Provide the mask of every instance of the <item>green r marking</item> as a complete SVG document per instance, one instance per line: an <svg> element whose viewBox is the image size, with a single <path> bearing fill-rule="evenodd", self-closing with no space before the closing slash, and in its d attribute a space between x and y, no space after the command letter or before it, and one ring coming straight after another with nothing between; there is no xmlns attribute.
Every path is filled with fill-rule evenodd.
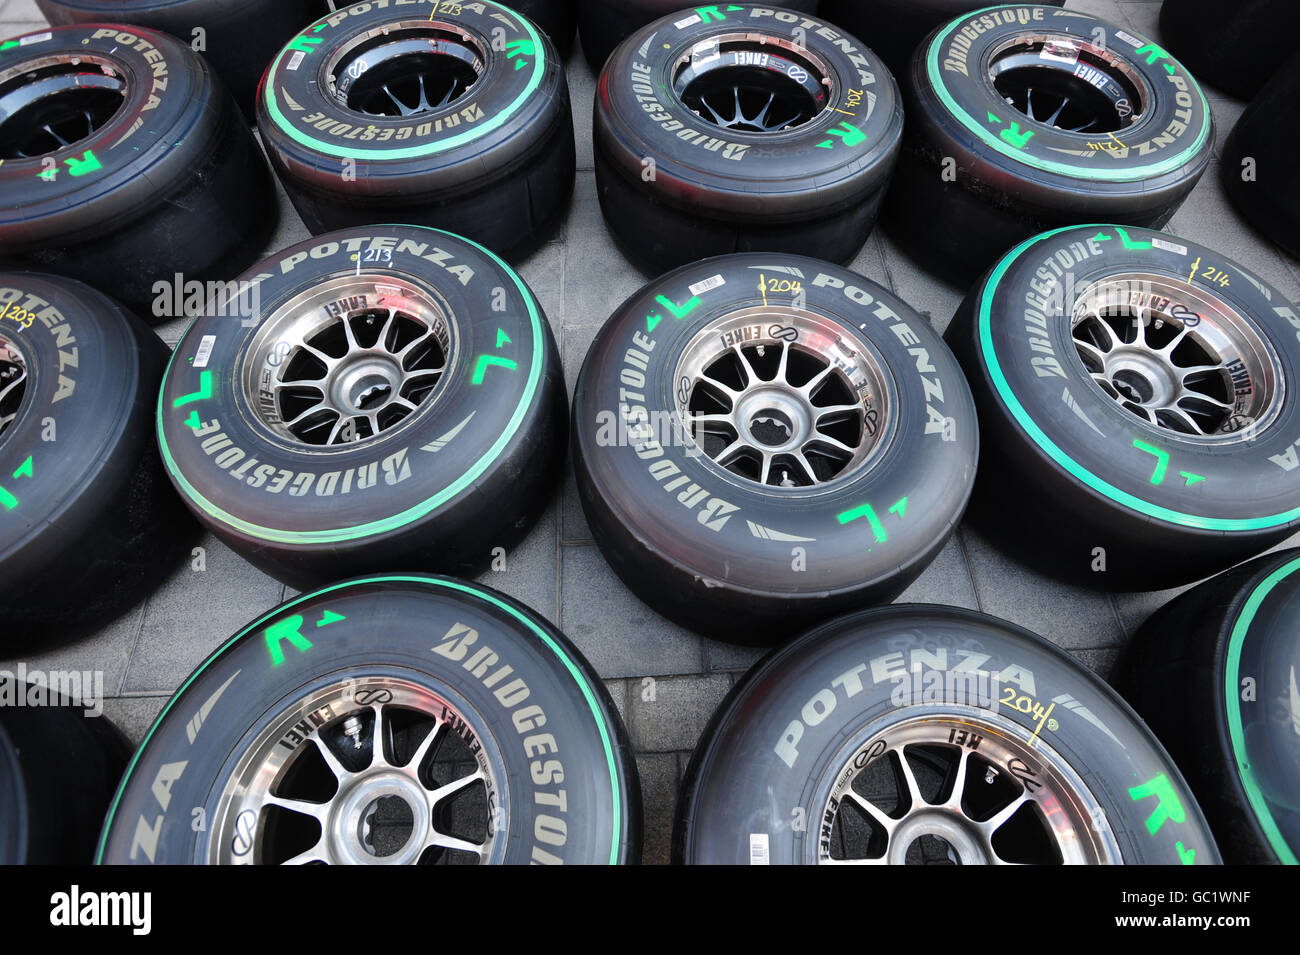
<svg viewBox="0 0 1300 955"><path fill-rule="evenodd" d="M1195 849L1186 849L1181 841L1174 844L1183 865L1194 865Z"/></svg>
<svg viewBox="0 0 1300 955"><path fill-rule="evenodd" d="M323 39L318 37L303 37L301 36L296 38L288 44L287 49L308 53L312 52L317 44L323 43Z"/></svg>
<svg viewBox="0 0 1300 955"><path fill-rule="evenodd" d="M346 616L327 610L325 610L321 619L316 622L315 626L319 628L329 625L333 623L345 620Z"/></svg>
<svg viewBox="0 0 1300 955"><path fill-rule="evenodd" d="M695 12L705 24L715 21L724 21L727 19L726 14L720 11L718 5L695 7ZM734 4L727 7L727 12L737 12L742 10L743 8Z"/></svg>
<svg viewBox="0 0 1300 955"><path fill-rule="evenodd" d="M312 648L312 643L302 636L300 631L304 621L303 615L295 614L267 627L265 631L265 639L273 666L279 666L285 662L285 655L280 643L287 639L298 652L305 652Z"/></svg>
<svg viewBox="0 0 1300 955"><path fill-rule="evenodd" d="M190 415L184 422L184 424L194 430L198 430L201 425L201 420L197 412L198 411L191 411Z"/></svg>
<svg viewBox="0 0 1300 955"><path fill-rule="evenodd" d="M3 505L6 510L11 510L17 507L18 501L7 489L0 487L0 505Z"/></svg>
<svg viewBox="0 0 1300 955"><path fill-rule="evenodd" d="M1149 483L1159 486L1165 478L1170 457L1168 453L1162 450L1144 442L1139 439L1134 439L1133 446L1137 449L1156 457L1157 462Z"/></svg>
<svg viewBox="0 0 1300 955"><path fill-rule="evenodd" d="M904 517L905 512L908 501L907 497L901 499L888 509L890 513L894 513L900 518Z"/></svg>
<svg viewBox="0 0 1300 955"><path fill-rule="evenodd" d="M1103 232L1100 232L1093 237L1092 241L1098 242L1109 241L1113 240L1113 237Z"/></svg>
<svg viewBox="0 0 1300 955"><path fill-rule="evenodd" d="M514 65L514 69L518 70L526 67L530 63L525 57L535 55L536 46L531 40L521 39L506 44L506 59L511 60L517 56L521 58Z"/></svg>
<svg viewBox="0 0 1300 955"><path fill-rule="evenodd" d="M0 45L0 52L1 52L20 45L18 40L9 40Z"/></svg>
<svg viewBox="0 0 1300 955"><path fill-rule="evenodd" d="M846 121L842 121L837 127L828 130L828 134L840 138L844 146L852 147L864 141L867 137L862 130ZM828 139L817 144L817 148L834 148L835 144L832 140Z"/></svg>
<svg viewBox="0 0 1300 955"><path fill-rule="evenodd" d="M1204 476L1199 475L1184 471L1180 471L1180 475L1185 479L1185 486L1191 486L1205 480Z"/></svg>
<svg viewBox="0 0 1300 955"><path fill-rule="evenodd" d="M1137 241L1131 239L1125 229L1116 226L1116 231L1120 238L1125 249L1132 250L1142 250L1152 248L1152 243L1148 241L1137 240Z"/></svg>
<svg viewBox="0 0 1300 955"><path fill-rule="evenodd" d="M198 391L179 397L173 401L173 407L178 408L190 403L207 399L212 396L212 372L208 370L203 370L200 376L200 386Z"/></svg>
<svg viewBox="0 0 1300 955"><path fill-rule="evenodd" d="M30 454L21 465L14 471L12 476L16 479L24 477L31 478L33 473L33 459Z"/></svg>
<svg viewBox="0 0 1300 955"><path fill-rule="evenodd" d="M1150 835L1156 835L1166 821L1171 820L1175 823L1185 822L1186 815L1178 797L1166 775L1162 773L1148 782L1129 789L1130 798L1135 802L1139 802L1154 795L1158 800L1155 808L1146 821L1146 827Z"/></svg>
<svg viewBox="0 0 1300 955"><path fill-rule="evenodd" d="M656 301L665 308L673 315L674 319L680 319L687 315L701 304L701 299L696 295L680 307L662 294L657 296Z"/></svg>
<svg viewBox="0 0 1300 955"><path fill-rule="evenodd" d="M497 333L496 348L501 348L503 344L511 343L509 336L505 333L503 329L498 328Z"/></svg>
<svg viewBox="0 0 1300 955"><path fill-rule="evenodd" d="M655 328L662 320L662 316L656 313L652 313L646 317L647 327L647 333L653 332Z"/></svg>
<svg viewBox="0 0 1300 955"><path fill-rule="evenodd" d="M497 356L487 355L481 355L478 359L472 378L472 385L478 385L482 383L489 367L497 366L512 370L518 367L515 361Z"/></svg>
<svg viewBox="0 0 1300 955"><path fill-rule="evenodd" d="M1158 60L1167 59L1171 59L1170 55L1164 50L1152 43L1149 43L1135 51L1135 55L1141 56L1146 53L1146 61L1148 65L1155 65ZM1175 66L1171 63L1165 63L1161 66L1171 75L1175 73Z"/></svg>
<svg viewBox="0 0 1300 955"><path fill-rule="evenodd" d="M866 517L878 543L887 542L887 532L869 503L864 503L858 507L842 513L837 516L837 521L843 526L861 518Z"/></svg>

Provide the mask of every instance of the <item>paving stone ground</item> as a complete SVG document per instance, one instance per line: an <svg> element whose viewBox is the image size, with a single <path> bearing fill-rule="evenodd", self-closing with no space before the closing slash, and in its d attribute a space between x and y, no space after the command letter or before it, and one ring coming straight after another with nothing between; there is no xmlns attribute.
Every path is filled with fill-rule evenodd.
<svg viewBox="0 0 1300 955"><path fill-rule="evenodd" d="M544 517L500 572L486 574L482 581L517 597L560 626L595 666L615 696L637 750L646 810L645 862L666 862L677 790L691 751L712 710L760 652L700 638L666 621L635 598L612 573L594 544L580 509L571 470ZM241 625L281 601L290 592L208 537L204 571L179 566L153 595L87 640L24 660L30 669L98 669L104 672L107 715L138 742L167 699L196 664ZM1179 591L1111 596L1069 587L1034 573L963 525L933 565L898 600L972 607L1007 618L1053 640L1104 677L1109 675L1127 638L1146 617ZM538 295L560 343L570 393L588 345L604 320L623 300L653 276L642 274L618 252L601 218L594 185L590 134L594 79L580 53L568 61L578 147L578 174L572 206L560 232L520 266L520 272ZM1248 228L1227 202L1212 167L1167 229L1210 246L1254 270L1293 300L1300 300L1300 262L1289 258ZM897 293L942 332L965 292L924 272L878 230L852 267ZM1069 0L1067 6L1106 18L1158 40L1159 0ZM33 0L0 0L0 37L10 37L45 26ZM1246 104L1207 88L1221 143ZM282 193L281 222L268 253L309 236ZM169 344L177 342L185 326L179 320L158 329Z"/></svg>

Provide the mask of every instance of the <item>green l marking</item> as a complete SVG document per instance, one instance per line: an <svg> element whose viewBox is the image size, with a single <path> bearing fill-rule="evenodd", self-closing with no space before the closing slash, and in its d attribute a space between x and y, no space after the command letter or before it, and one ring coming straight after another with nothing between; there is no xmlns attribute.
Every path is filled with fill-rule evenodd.
<svg viewBox="0 0 1300 955"><path fill-rule="evenodd" d="M178 408L186 404L206 399L212 397L212 372L208 370L203 370L200 376L200 386L198 391L193 393L182 396L174 400L173 407Z"/></svg>

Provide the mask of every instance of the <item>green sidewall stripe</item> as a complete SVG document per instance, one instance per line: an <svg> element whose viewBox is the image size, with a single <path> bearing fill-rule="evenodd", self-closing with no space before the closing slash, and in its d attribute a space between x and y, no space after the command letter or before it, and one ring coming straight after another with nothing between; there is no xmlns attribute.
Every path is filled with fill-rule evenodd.
<svg viewBox="0 0 1300 955"><path fill-rule="evenodd" d="M555 640L530 618L494 596L466 583L412 576L376 576L334 585L302 596L265 614L244 628L219 648L185 681L168 702L133 755L113 800L102 830L96 856L96 864L102 863L109 831L116 816L120 802L145 749L168 715L190 686L236 643L280 615L308 601L340 590L373 583L410 582L441 587L481 599L503 611L521 623L558 657L579 688L597 725L608 770L612 797L613 830L608 864L617 864L622 835L622 803L610 729L604 718L589 681L574 661Z"/></svg>
<svg viewBox="0 0 1300 955"><path fill-rule="evenodd" d="M1263 530L1282 526L1300 518L1300 507L1275 515L1250 519L1214 518L1181 512L1144 500L1105 481L1077 462L1046 435L1026 410L1008 383L995 350L991 328L992 303L999 283L1009 269L1028 247L1065 232L1115 228L1104 223L1064 227L1030 238L1012 250L997 264L981 292L977 322L980 354L998 395L1019 426L1053 461L1078 480L1109 499L1138 513L1177 525L1200 529L1222 531L1246 531Z"/></svg>
<svg viewBox="0 0 1300 955"><path fill-rule="evenodd" d="M1230 637L1225 668L1225 705L1230 738L1239 778L1250 805L1273 851L1283 864L1297 865L1296 851L1287 844L1248 763L1239 700L1240 659L1246 636L1262 603L1281 581L1300 570L1300 558L1295 558L1276 570L1258 585L1247 600L1234 626Z"/></svg>
<svg viewBox="0 0 1300 955"><path fill-rule="evenodd" d="M504 271L522 295L528 310L533 336L534 348L527 381L520 401L506 427L491 448L471 466L465 474L430 498L394 516L348 528L293 532L257 525L230 514L205 498L181 473L171 453L164 431L164 388L159 398L157 428L161 454L167 470L187 498L213 519L224 525L260 540L293 544L312 544L345 542L398 529L431 513L477 480L499 456L516 433L535 396L541 373L542 360L546 350L541 320L536 302L521 278L501 259L479 244L442 230L428 229L466 243L486 255ZM179 347L173 352L163 383L170 377L171 367L180 351ZM182 343L190 336L188 329Z"/></svg>
<svg viewBox="0 0 1300 955"><path fill-rule="evenodd" d="M934 90L947 109L964 127L997 153L1037 169L1073 177L1106 182L1136 182L1160 175L1183 166L1204 146L1211 132L1210 109L1200 86L1183 67L1183 71L1197 94L1205 120L1195 142L1185 149L1151 165L1127 169L1108 169L1094 165L1072 165L1026 154L1023 150L1011 148L958 104L943 82L940 66L940 52L944 43L952 36L946 30L932 41L926 57L927 74ZM1001 9L994 5L961 16L959 21L964 22L989 10Z"/></svg>
<svg viewBox="0 0 1300 955"><path fill-rule="evenodd" d="M476 140L501 127L517 112L540 85L546 66L545 47L539 34L525 18L520 17L519 21L534 44L535 56L534 68L524 89L513 101L485 122L447 139L394 149L365 148L358 146L346 147L312 137L293 126L281 110L276 98L274 81L281 63L290 49L287 44L277 56L268 72L264 98L269 113L276 127L300 144L337 158L391 160L429 156L453 149ZM314 26L294 39L315 34Z"/></svg>

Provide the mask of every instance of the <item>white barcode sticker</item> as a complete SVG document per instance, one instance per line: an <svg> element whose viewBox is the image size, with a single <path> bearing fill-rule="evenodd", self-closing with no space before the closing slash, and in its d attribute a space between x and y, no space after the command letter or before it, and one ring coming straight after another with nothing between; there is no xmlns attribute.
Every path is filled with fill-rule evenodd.
<svg viewBox="0 0 1300 955"><path fill-rule="evenodd" d="M1135 48L1143 46L1143 41L1136 37L1122 30L1117 30L1115 35L1119 39Z"/></svg>
<svg viewBox="0 0 1300 955"><path fill-rule="evenodd" d="M286 70L291 71L296 71L305 57L305 51L295 51L293 55L290 58L286 66Z"/></svg>
<svg viewBox="0 0 1300 955"><path fill-rule="evenodd" d="M698 296L721 286L725 284L725 280L720 274L690 286L689 287L690 293L694 296Z"/></svg>
<svg viewBox="0 0 1300 955"><path fill-rule="evenodd" d="M765 833L759 834L750 834L749 856L751 865L769 865L769 836Z"/></svg>
<svg viewBox="0 0 1300 955"><path fill-rule="evenodd" d="M679 30L683 29L696 23L701 22L701 18L697 13L674 23L674 26Z"/></svg>
<svg viewBox="0 0 1300 955"><path fill-rule="evenodd" d="M1154 247L1177 254L1185 257L1188 253L1188 247L1156 238L1152 238L1151 242Z"/></svg>
<svg viewBox="0 0 1300 955"><path fill-rule="evenodd" d="M200 369L206 367L215 344L216 335L205 335L201 339L192 364L193 368Z"/></svg>
<svg viewBox="0 0 1300 955"><path fill-rule="evenodd" d="M19 47L46 41L52 38L52 33L47 32L37 34L33 34L19 39Z"/></svg>

